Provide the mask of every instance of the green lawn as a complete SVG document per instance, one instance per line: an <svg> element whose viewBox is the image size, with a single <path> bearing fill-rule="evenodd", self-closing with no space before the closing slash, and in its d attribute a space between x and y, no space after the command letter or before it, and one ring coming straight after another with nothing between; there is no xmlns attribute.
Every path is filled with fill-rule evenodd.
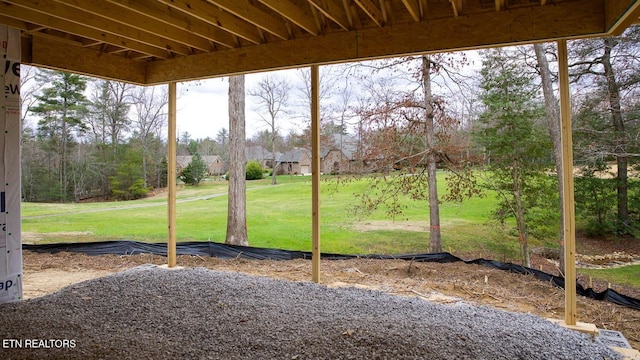
<svg viewBox="0 0 640 360"><path fill-rule="evenodd" d="M640 288L640 265L633 265L624 267L611 269L577 269L581 273L596 278L601 279L613 284L625 285Z"/></svg>
<svg viewBox="0 0 640 360"><path fill-rule="evenodd" d="M156 242L166 241L166 193L146 199L122 202L65 204L23 203L23 230L26 242L71 242L122 239ZM366 219L356 219L350 210L357 198L353 194L365 191L367 186L365 179L339 184L328 177L321 182L321 227L322 251L336 253L380 253L393 254L426 252L428 248L428 203L402 199L406 213L395 219L387 219L383 208ZM311 247L311 181L309 176L280 176L277 187L270 185L270 178L247 183L247 222L250 245L254 246L308 251ZM495 200L490 196L468 200L462 204L443 203L441 209L443 249L455 253L493 253L505 259L517 258L518 247L515 239L504 239L487 221ZM181 187L177 194L177 236L179 241L224 241L226 229L227 185L226 181L208 181L197 187ZM439 190L442 195L445 191L445 177L441 174Z"/></svg>

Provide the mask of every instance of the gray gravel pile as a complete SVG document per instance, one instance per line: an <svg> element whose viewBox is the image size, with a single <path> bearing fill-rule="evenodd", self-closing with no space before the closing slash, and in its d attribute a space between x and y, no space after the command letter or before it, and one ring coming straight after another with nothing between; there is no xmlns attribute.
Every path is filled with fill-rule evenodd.
<svg viewBox="0 0 640 360"><path fill-rule="evenodd" d="M0 339L4 346L0 350L0 359L37 358L96 359L419 359L615 359L620 357L600 343L591 341L589 337L560 327L538 317L501 311L459 303L452 305L433 304L417 298L396 296L354 288L333 289L311 283L299 283L204 269L168 270L146 266L73 285L52 294L18 303L0 305ZM57 340L48 342L31 342L26 349L26 339ZM64 339L73 341L73 346L61 346ZM33 344L50 347L34 349ZM22 349L13 340L22 342Z"/></svg>

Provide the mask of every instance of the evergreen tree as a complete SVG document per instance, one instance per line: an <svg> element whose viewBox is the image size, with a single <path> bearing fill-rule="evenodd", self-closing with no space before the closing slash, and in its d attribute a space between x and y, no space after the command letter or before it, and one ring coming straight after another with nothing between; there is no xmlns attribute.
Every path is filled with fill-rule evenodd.
<svg viewBox="0 0 640 360"><path fill-rule="evenodd" d="M206 177L208 173L208 169L201 155L197 151L193 156L191 161L180 173L178 177L182 181L186 184L198 186L201 181Z"/></svg>
<svg viewBox="0 0 640 360"><path fill-rule="evenodd" d="M50 188L56 190L50 194L50 200L69 200L71 191L67 172L71 151L77 143L77 136L82 134L86 129L83 119L86 113L87 100L84 95L86 87L86 79L81 76L60 71L43 70L38 74L37 79L39 83L48 85L43 88L40 95L36 95L37 103L32 109L32 113L40 118L37 130L39 139L48 155L49 176ZM56 181L55 185L51 182Z"/></svg>
<svg viewBox="0 0 640 360"><path fill-rule="evenodd" d="M532 77L526 70L521 62L515 61L505 49L492 49L483 53L483 66L481 72L482 100L486 109L480 116L478 129L475 134L477 142L485 148L489 158L487 178L489 186L497 192L500 200L498 209L494 216L504 224L507 218L515 218L517 236L520 242L524 265L529 267L529 236L531 225L528 217L536 212L531 210L538 206L537 199L541 199L540 194L541 188L545 188L541 170L552 164L550 139L544 132L544 127L538 124L544 117L544 109L536 97L536 89Z"/></svg>

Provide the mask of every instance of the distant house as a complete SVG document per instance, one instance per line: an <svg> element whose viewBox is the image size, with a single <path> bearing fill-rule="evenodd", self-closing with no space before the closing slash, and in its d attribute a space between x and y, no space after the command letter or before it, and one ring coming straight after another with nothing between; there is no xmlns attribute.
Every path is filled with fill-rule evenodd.
<svg viewBox="0 0 640 360"><path fill-rule="evenodd" d="M258 145L253 146L249 146L245 148L245 156L247 161L256 161L260 163L263 168L272 168L274 161L271 151L270 151L263 147ZM278 153L276 153L276 158L278 157Z"/></svg>
<svg viewBox="0 0 640 360"><path fill-rule="evenodd" d="M311 153L307 150L303 148L295 148L279 155L275 172L278 174L311 174Z"/></svg>
<svg viewBox="0 0 640 360"><path fill-rule="evenodd" d="M219 155L207 155L202 157L208 169L208 175L213 176L218 176L223 174L226 172L227 168L226 164ZM193 160L193 156L189 155L187 156L177 156L177 169L179 173L184 168Z"/></svg>
<svg viewBox="0 0 640 360"><path fill-rule="evenodd" d="M338 174L355 173L361 171L363 167L358 155L358 144L356 139L349 135L337 134L333 134L328 140L328 144L321 147L321 172L325 174Z"/></svg>

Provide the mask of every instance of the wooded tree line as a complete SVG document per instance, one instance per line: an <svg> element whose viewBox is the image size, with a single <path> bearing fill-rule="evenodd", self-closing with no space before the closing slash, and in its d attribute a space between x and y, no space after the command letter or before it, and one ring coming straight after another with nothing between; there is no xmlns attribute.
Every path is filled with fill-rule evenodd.
<svg viewBox="0 0 640 360"><path fill-rule="evenodd" d="M166 110L167 96L165 90L159 87L144 88L111 81L88 79L78 75L57 71L28 68L22 74L22 82L32 81L28 91L23 94L22 179L22 196L25 201L41 201L48 202L79 201L91 198L116 199L133 199L145 196L149 190L166 186L166 140L161 136L166 124ZM27 116L36 119L36 126L25 126ZM92 83L91 92L87 95L88 82Z"/></svg>
<svg viewBox="0 0 640 360"><path fill-rule="evenodd" d="M374 164L379 169L398 169L395 175L371 178L373 192L360 195L360 204L354 209L365 213L383 207L392 217L402 214L400 193L421 201L429 201L432 216L440 200L460 201L467 197L482 195L493 189L498 196L498 205L493 218L506 235L520 241L524 264L528 264L528 239L532 237L545 241L559 240L561 234L559 191L560 145L557 67L557 50L554 44L536 45L484 50L479 52L481 67L478 76L465 74L466 60L455 54L387 61L372 65L379 75L392 66L395 71L367 79L366 91L357 108L359 133L365 145L364 160ZM569 41L569 67L571 83L576 181L576 204L579 224L584 226L591 235L613 234L639 236L640 195L637 178L639 146L638 91L640 87L640 28L635 26L619 37ZM435 178L429 174L429 167L434 163L448 170L448 191L441 200L434 192ZM441 249L439 242L439 220L431 218L431 252Z"/></svg>
<svg viewBox="0 0 640 360"><path fill-rule="evenodd" d="M429 200L432 215L440 201L458 201L491 189L499 193L500 205L494 216L507 232L519 238L526 254L527 237L558 238L559 210L557 173L559 161L559 117L557 94L557 51L554 44L484 50L475 55L445 54L322 67L320 105L323 139L328 140L332 134L349 132L359 143L355 158L364 172L393 173L397 176L372 177L375 191L362 195L359 210L365 212L384 205L392 217L401 213L398 196L405 193L417 200ZM130 199L144 196L149 190L166 186L166 140L162 134L166 124L167 96L163 87L142 88L105 80L94 80L57 71L37 70L22 77L36 84L23 94L23 112L37 123L23 128L22 160L23 199L27 201L78 201L89 198ZM575 164L580 168L576 182L576 203L580 218L591 233L637 234L640 215L640 198L633 175L638 166L638 128L640 77L640 27L634 26L618 37L569 41ZM277 75L268 75L248 93L261 105L255 110L267 126L246 143L261 145L274 154L295 147L309 147L309 117L310 91L307 70L299 70L299 88ZM218 155L229 162L229 132L222 128L214 138L195 138L184 132L178 138L178 154ZM448 170L448 192L439 199L434 184L435 166ZM439 221L431 218L431 241L439 241ZM300 125L283 131L285 123ZM437 242L430 250L438 251Z"/></svg>

